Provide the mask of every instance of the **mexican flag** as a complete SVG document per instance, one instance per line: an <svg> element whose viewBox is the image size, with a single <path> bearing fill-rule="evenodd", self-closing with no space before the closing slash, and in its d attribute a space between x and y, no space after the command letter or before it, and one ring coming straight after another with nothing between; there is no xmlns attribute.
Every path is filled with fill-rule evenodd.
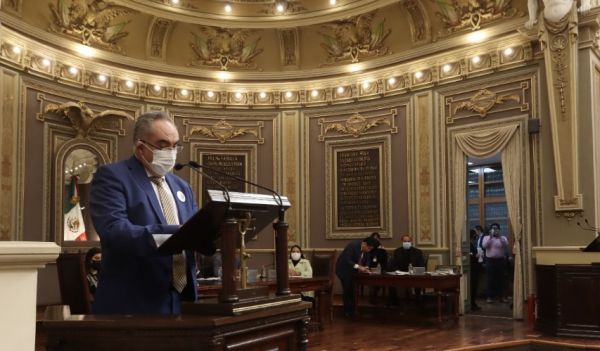
<svg viewBox="0 0 600 351"><path fill-rule="evenodd" d="M77 176L72 176L68 192L68 200L65 205L64 218L64 241L87 241L87 236L85 230L84 220L83 219L78 188L78 180Z"/></svg>

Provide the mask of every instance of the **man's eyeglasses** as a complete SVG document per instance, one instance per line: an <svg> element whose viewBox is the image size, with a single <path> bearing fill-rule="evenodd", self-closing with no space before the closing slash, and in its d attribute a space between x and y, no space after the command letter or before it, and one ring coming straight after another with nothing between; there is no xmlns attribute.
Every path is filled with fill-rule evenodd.
<svg viewBox="0 0 600 351"><path fill-rule="evenodd" d="M140 139L137 139L141 142L146 145L150 146L154 149L159 150L176 150L177 152L181 152L184 148L184 146L180 144L176 144L175 147L162 147L162 148L152 144L144 140Z"/></svg>

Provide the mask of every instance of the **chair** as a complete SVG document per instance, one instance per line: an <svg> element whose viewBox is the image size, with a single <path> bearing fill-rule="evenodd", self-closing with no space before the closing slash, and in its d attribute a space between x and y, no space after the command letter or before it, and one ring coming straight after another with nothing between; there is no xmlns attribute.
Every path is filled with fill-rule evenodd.
<svg viewBox="0 0 600 351"><path fill-rule="evenodd" d="M327 277L329 280L329 287L327 293L328 296L327 301L327 305L326 307L331 321L333 321L333 289L335 282L335 274L336 254L336 250L329 252L319 252L313 251L311 258L311 264L313 271L313 277ZM318 309L323 308L320 306L316 306L320 308Z"/></svg>
<svg viewBox="0 0 600 351"><path fill-rule="evenodd" d="M61 298L62 304L70 307L71 314L87 314L91 312L91 296L88 285L83 253L61 253L57 259L57 268Z"/></svg>

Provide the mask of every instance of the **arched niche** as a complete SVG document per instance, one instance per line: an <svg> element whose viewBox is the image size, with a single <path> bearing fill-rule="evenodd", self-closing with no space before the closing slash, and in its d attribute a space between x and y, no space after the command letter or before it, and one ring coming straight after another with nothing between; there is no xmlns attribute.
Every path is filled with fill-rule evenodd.
<svg viewBox="0 0 600 351"><path fill-rule="evenodd" d="M72 248L88 248L92 246L99 246L99 238L93 226L89 212L89 202L91 182L97 168L101 165L111 162L109 155L101 145L91 140L83 138L76 138L65 143L57 150L54 167L55 171L53 188L54 210L54 241L65 249ZM78 220L71 217L67 219L65 215L67 208L67 203L72 200L70 194L71 181L75 175L78 181L79 202L87 236L87 240L82 241L74 240L66 232L67 228L75 228L79 225Z"/></svg>

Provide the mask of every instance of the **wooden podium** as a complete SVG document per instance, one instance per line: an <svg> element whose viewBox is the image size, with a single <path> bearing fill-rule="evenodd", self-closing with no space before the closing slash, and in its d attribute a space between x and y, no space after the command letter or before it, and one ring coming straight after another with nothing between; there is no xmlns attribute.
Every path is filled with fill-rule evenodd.
<svg viewBox="0 0 600 351"><path fill-rule="evenodd" d="M297 303L301 301L300 296L291 294L289 287L287 256L287 224L284 220L284 212L291 205L285 196L207 190L210 201L159 248L159 253L166 254L178 253L187 248L202 252L210 251L210 247L219 239L222 258L222 289L218 298L208 299L192 303L182 303L182 314L236 315L262 309ZM263 287L247 288L243 286L239 290L235 278L235 254L237 245L243 248L246 242L277 218L278 220L273 225L276 237L277 290L274 296L269 295L268 289ZM246 278L243 266L241 277Z"/></svg>

